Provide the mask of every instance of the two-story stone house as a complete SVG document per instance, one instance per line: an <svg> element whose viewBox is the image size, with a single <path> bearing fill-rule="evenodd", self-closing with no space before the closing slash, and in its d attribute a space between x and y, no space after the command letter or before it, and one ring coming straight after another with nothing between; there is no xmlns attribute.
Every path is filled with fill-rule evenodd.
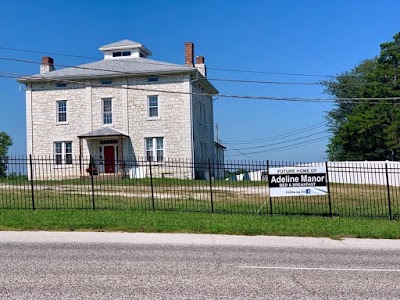
<svg viewBox="0 0 400 300"><path fill-rule="evenodd" d="M69 169L70 176L80 176L87 165L77 167L77 160L83 160L92 157L99 173L127 172L139 161L151 161L156 164L171 159L178 159L196 164L214 159L213 106L212 95L219 93L206 78L206 69L203 56L197 56L194 64L194 45L190 42L185 44L185 66L148 59L152 52L142 44L128 40L122 40L98 48L104 55L104 59L82 65L55 70L53 58L43 57L39 74L18 79L26 88L27 153L36 156L52 157L54 161L53 171ZM201 168L197 166L196 173L186 175L191 178L204 176ZM122 161L125 169L121 170Z"/></svg>

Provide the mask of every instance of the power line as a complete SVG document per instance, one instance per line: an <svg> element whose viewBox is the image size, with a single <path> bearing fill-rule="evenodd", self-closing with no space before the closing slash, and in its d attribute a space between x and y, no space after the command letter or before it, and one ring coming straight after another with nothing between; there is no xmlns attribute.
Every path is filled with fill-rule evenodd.
<svg viewBox="0 0 400 300"><path fill-rule="evenodd" d="M238 154L230 154L230 156L239 156L243 154L248 154L246 155L253 154L265 153L267 152L280 151L293 149L311 144L324 140L331 136L325 136L319 138L313 139L299 143L297 143L290 145L285 146L261 151L250 152ZM229 150L230 149L226 150L229 151Z"/></svg>
<svg viewBox="0 0 400 300"><path fill-rule="evenodd" d="M229 147L236 151L242 155L247 157L252 160L256 160L247 154L245 153L244 153L237 149L231 146Z"/></svg>
<svg viewBox="0 0 400 300"><path fill-rule="evenodd" d="M267 141L271 141L279 139L283 137L286 137L296 135L300 133L301 133L313 130L317 127L321 127L319 126L327 123L323 121L301 129L277 135L269 137L261 138L259 139L230 141L228 139L227 141L223 140L224 143L235 144L251 144L263 142Z"/></svg>
<svg viewBox="0 0 400 300"><path fill-rule="evenodd" d="M86 67L81 65L79 66L75 66L58 64L57 66L61 66L61 67L78 69L96 71L101 71L110 72L114 74L108 74L111 76L120 74L127 75L139 75L143 76L156 74L156 72L142 73L135 73L117 70L108 69L100 68ZM253 83L276 84L293 84L318 85L321 83L307 83L291 82L293 83L287 82L268 81L246 80L222 79L215 78L213 79L202 78L198 78L198 80L213 80L220 81L243 82L248 83L253 82ZM24 63L37 64L41 64L40 62L22 59L2 57L0 57L0 60L12 61ZM319 98L321 99L314 99L314 101L318 100L318 101L322 102L327 99ZM165 76L170 76L165 74L157 74L160 77ZM379 83L370 83L376 85ZM291 101L296 101L294 99L293 97ZM291 100L287 97L287 101ZM309 102L313 102L310 98ZM273 100L280 100L278 99L270 99ZM98 75L102 77L105 75ZM32 77L35 78L41 78L39 77ZM117 61L123 61L122 59ZM328 101L332 101L330 98ZM146 62L149 63L154 63L152 62ZM157 64L160 65L165 65L163 64ZM29 77L29 75L26 76ZM128 61L131 62L133 61ZM250 97L253 98L255 97Z"/></svg>
<svg viewBox="0 0 400 300"><path fill-rule="evenodd" d="M244 70L238 69L218 68L211 68L207 67L207 69L209 69L221 71L228 71L235 72L248 73L261 74L280 75L295 76L310 77L314 77L333 78L337 76L334 76L330 75L314 74L296 73L278 72L264 71Z"/></svg>
<svg viewBox="0 0 400 300"><path fill-rule="evenodd" d="M302 102L323 102L327 103L332 102L343 101L354 102L365 101L367 100L372 102L375 101L387 100L388 101L399 101L400 97L396 97L356 98L320 98L284 97L262 96L241 95L227 94L218 94L219 98L245 99L260 100L279 101ZM190 95L213 96L216 94L208 93L182 92L157 89L142 88L132 87L121 87L111 86L107 85L108 87L120 89L127 89L174 94L185 94ZM88 83L84 81L74 80L63 78L58 79L36 76L35 75L34 79L42 80L46 82L68 82L77 83L89 86L91 85L104 86L103 84ZM8 60L27 63L38 63L30 61L12 58L8 58L0 57L0 60ZM95 70L108 71L105 69L100 69L81 67L72 67L82 69ZM145 75L143 74L133 74L129 72L122 72L123 74L128 75ZM22 78L24 76L29 77L29 75L19 74ZM118 71L112 70L108 70L112 72L119 73Z"/></svg>
<svg viewBox="0 0 400 300"><path fill-rule="evenodd" d="M53 52L43 51L35 50L31 50L16 48L4 47L0 47L0 50L8 50L20 52L32 53L45 54L61 56L70 57L82 58L94 60L97 59L102 59L93 57L78 55L69 54Z"/></svg>
<svg viewBox="0 0 400 300"><path fill-rule="evenodd" d="M305 136L299 137L294 139L288 140L283 141L275 143L249 147L237 148L237 150L246 150L259 149L277 145L284 144L289 142L296 141L311 137L312 136L314 136L328 132L325 130L319 132ZM230 144L228 143L224 143L228 145Z"/></svg>
<svg viewBox="0 0 400 300"><path fill-rule="evenodd" d="M214 78L199 78L199 80L219 81L224 82L252 83L257 84L264 84L287 85L296 85L317 86L322 84L319 82L295 82L273 81L249 80L232 79ZM298 76L313 77L336 78L336 76L328 75L307 74L295 73L274 72L262 71L239 70L233 69L229 69L213 68L207 67L207 69L222 70L230 70L240 72L251 73L283 75L293 75ZM102 58L79 55L76 55L63 53L49 52L33 50L20 49L16 48L0 47L0 49L32 53L41 53L46 54L89 59L94 60L98 60ZM381 83L373 82L369 83L367 82L363 83L343 83L341 84L358 86L365 85L372 85L383 84ZM59 64L55 65L63 67L75 68L90 69L77 66L65 65ZM148 64L161 65L165 65L162 63L158 63L155 61L149 61ZM118 61L128 63L132 61L128 59L119 59ZM113 70L108 70L104 69L104 71L111 71L119 73L125 74L128 72L121 72ZM34 63L39 64L39 62L30 61L30 63ZM95 70L103 70L101 69L92 69Z"/></svg>
<svg viewBox="0 0 400 300"><path fill-rule="evenodd" d="M229 94L218 94L218 98L246 99L253 100L283 101L296 102L320 102L328 103L340 101L357 102L363 101L367 101L375 102L383 100L392 101L399 101L400 97L359 98L313 98L291 97L284 97L262 96L239 95ZM90 83L84 81L67 79L60 79L40 77L35 77L35 79L40 79L46 82L55 82L74 83L81 84L87 86L105 86L110 88L136 90L154 92L174 94L198 95L203 96L209 96L211 97L216 95L209 93L182 92L157 89L141 88L126 86L113 86L101 84L97 84L92 82ZM20 74L20 76L29 76L24 74Z"/></svg>
<svg viewBox="0 0 400 300"><path fill-rule="evenodd" d="M251 70L224 68L211 67L207 66L207 69L210 70L230 72L249 73L258 74L281 75L294 76L309 77L332 78L337 77L332 75L312 74L299 73L281 72L263 71ZM98 57L94 57L78 55L69 54L53 52L44 51L36 50L31 50L18 48L6 47L0 47L0 49L5 50L32 53L38 53L54 55L63 56L82 58L94 60L98 60ZM126 60L120 60L123 61L128 61Z"/></svg>
<svg viewBox="0 0 400 300"><path fill-rule="evenodd" d="M310 74L300 73L276 72L266 71L244 70L240 69L220 68L213 68L208 66L207 69L211 70L226 71L246 73L280 75L300 76L307 77L313 77L328 78L333 79L338 77L335 75ZM295 82L273 81L249 80L232 79L210 78L199 78L199 80L219 81L232 82L247 83L266 84L289 85L306 85L310 86L317 85L321 85L321 82ZM71 57L83 58L93 60L98 60L102 58L95 57L62 53L44 51L23 49L19 48L5 47L0 47L0 50L6 50L22 52L33 53L41 53L45 54L62 56ZM343 85L357 86L370 85L389 84L389 82L349 82L347 83L340 83ZM159 65L166 64L152 60L146 63L150 64ZM72 66L56 64L58 66L74 68L78 68L78 66ZM124 62L132 62L128 59L120 59L117 61ZM109 71L115 72L115 70L104 70ZM120 73L127 73L125 72L117 72ZM31 62L34 63L40 63L38 62Z"/></svg>

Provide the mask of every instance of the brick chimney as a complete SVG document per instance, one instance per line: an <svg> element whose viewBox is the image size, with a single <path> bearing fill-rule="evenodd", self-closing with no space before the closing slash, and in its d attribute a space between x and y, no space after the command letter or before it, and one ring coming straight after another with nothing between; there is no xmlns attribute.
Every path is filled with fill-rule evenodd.
<svg viewBox="0 0 400 300"><path fill-rule="evenodd" d="M55 69L54 66L54 59L50 57L46 56L47 57L42 57L42 60L40 68L40 72L41 74L56 70Z"/></svg>
<svg viewBox="0 0 400 300"><path fill-rule="evenodd" d="M185 64L188 66L193 67L194 65L194 44L191 42L186 42L185 45Z"/></svg>
<svg viewBox="0 0 400 300"><path fill-rule="evenodd" d="M196 56L196 62L195 66L198 71L205 77L207 77L206 74L205 58L202 56Z"/></svg>

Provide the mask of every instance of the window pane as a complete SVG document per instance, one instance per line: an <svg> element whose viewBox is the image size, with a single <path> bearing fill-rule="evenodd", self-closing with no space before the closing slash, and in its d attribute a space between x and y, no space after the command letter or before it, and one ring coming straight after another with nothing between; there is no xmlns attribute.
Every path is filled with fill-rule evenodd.
<svg viewBox="0 0 400 300"><path fill-rule="evenodd" d="M103 102L103 108L104 112L111 112L112 110L111 103L111 99L104 99Z"/></svg>
<svg viewBox="0 0 400 300"><path fill-rule="evenodd" d="M57 154L55 157L56 161L57 166L58 165L62 164L62 155L61 154Z"/></svg>
<svg viewBox="0 0 400 300"><path fill-rule="evenodd" d="M149 96L148 100L149 104L149 117L157 117L158 115L158 96Z"/></svg>
<svg viewBox="0 0 400 300"><path fill-rule="evenodd" d="M58 118L58 122L66 122L66 113L59 113Z"/></svg>
<svg viewBox="0 0 400 300"><path fill-rule="evenodd" d="M72 154L66 154L66 164L72 164Z"/></svg>
<svg viewBox="0 0 400 300"><path fill-rule="evenodd" d="M157 117L158 115L158 107L150 107L149 112L149 117Z"/></svg>
<svg viewBox="0 0 400 300"><path fill-rule="evenodd" d="M65 152L68 154L71 154L72 152L72 142L66 142L65 145L65 150L66 148Z"/></svg>
<svg viewBox="0 0 400 300"><path fill-rule="evenodd" d="M158 162L162 162L163 160L163 150L157 150L157 160Z"/></svg>
<svg viewBox="0 0 400 300"><path fill-rule="evenodd" d="M65 145L65 163L68 164L72 164L72 142L66 142Z"/></svg>
<svg viewBox="0 0 400 300"><path fill-rule="evenodd" d="M152 151L153 147L153 139L151 138L147 138L146 141L146 150L151 151Z"/></svg>
<svg viewBox="0 0 400 300"><path fill-rule="evenodd" d="M150 97L149 98L149 106L157 106L158 104L158 98L156 96L152 96Z"/></svg>
<svg viewBox="0 0 400 300"><path fill-rule="evenodd" d="M156 138L157 148L157 161L163 161L163 138Z"/></svg>
<svg viewBox="0 0 400 300"><path fill-rule="evenodd" d="M112 124L112 100L110 99L103 99L103 124Z"/></svg>
<svg viewBox="0 0 400 300"><path fill-rule="evenodd" d="M57 104L57 121L60 122L66 122L67 120L67 105L66 101L58 101Z"/></svg>
<svg viewBox="0 0 400 300"><path fill-rule="evenodd" d="M148 161L152 160L153 154L153 138L147 138L146 141L146 155L147 161Z"/></svg>
<svg viewBox="0 0 400 300"><path fill-rule="evenodd" d="M158 138L156 139L157 141L157 150L163 149L163 138Z"/></svg>
<svg viewBox="0 0 400 300"><path fill-rule="evenodd" d="M55 142L55 153L57 154L61 154L62 152L62 144L61 142L57 142L56 144Z"/></svg>

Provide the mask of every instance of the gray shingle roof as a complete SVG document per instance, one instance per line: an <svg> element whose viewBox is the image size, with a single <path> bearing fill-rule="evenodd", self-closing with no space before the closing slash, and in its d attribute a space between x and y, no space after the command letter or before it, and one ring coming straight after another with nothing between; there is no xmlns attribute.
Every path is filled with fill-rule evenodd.
<svg viewBox="0 0 400 300"><path fill-rule="evenodd" d="M131 75L153 75L165 73L188 73L194 71L195 67L189 67L184 65L180 65L143 58L137 57L139 58L115 59L106 59L73 67L70 67L41 74L23 77L18 79L18 81L23 82L53 80L72 79L106 77L125 77Z"/></svg>
<svg viewBox="0 0 400 300"><path fill-rule="evenodd" d="M123 136L127 137L129 136L113 128L109 127L104 127L97 130L78 136L78 137L82 138L86 138L105 137L112 137Z"/></svg>
<svg viewBox="0 0 400 300"><path fill-rule="evenodd" d="M101 46L99 49L103 51L105 50L109 50L117 48L136 47L134 48L142 46L142 44L126 39L123 40L115 42L105 45Z"/></svg>

